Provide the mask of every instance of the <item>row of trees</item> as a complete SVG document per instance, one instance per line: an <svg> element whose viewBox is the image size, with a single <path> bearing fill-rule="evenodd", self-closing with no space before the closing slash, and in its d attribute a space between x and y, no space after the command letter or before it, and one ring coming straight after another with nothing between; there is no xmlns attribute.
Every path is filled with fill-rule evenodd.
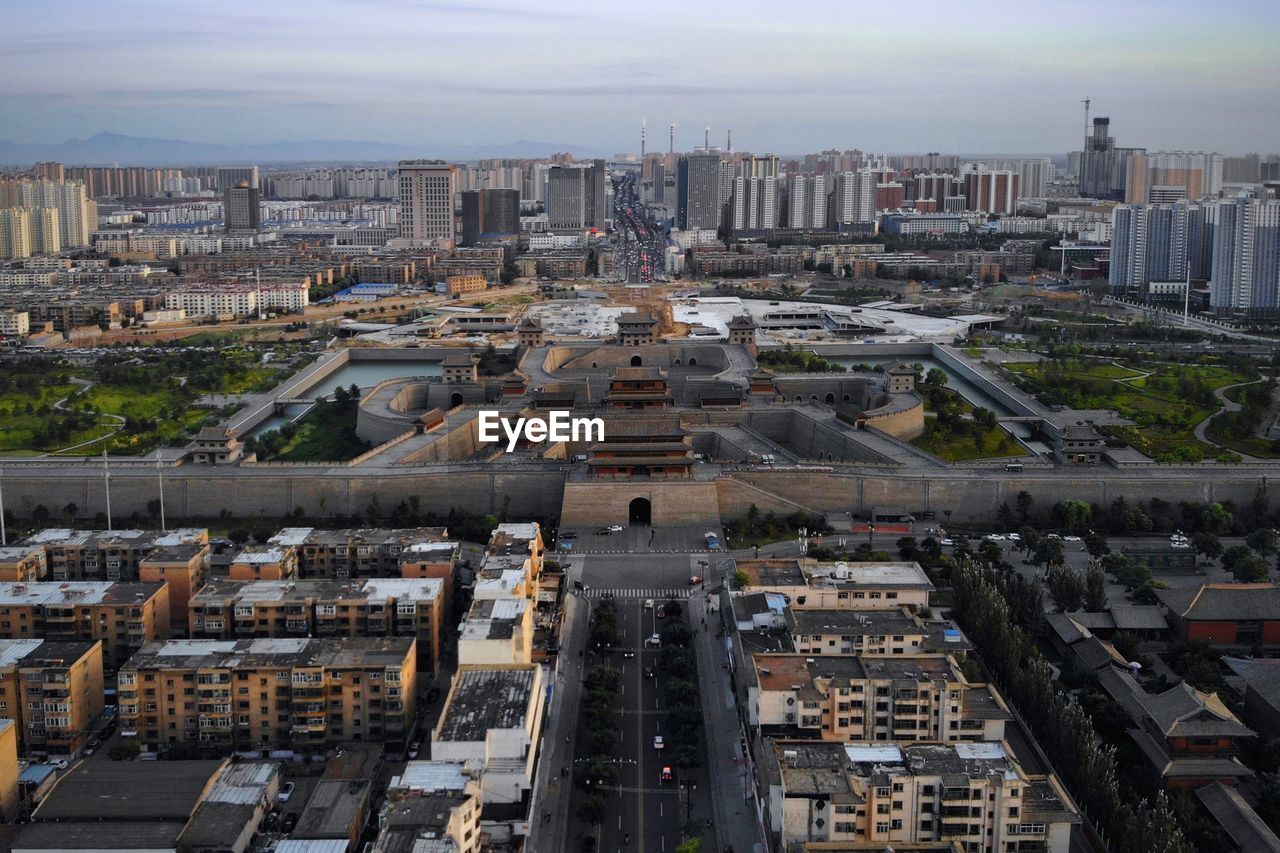
<svg viewBox="0 0 1280 853"><path fill-rule="evenodd" d="M965 561L952 573L956 604L954 613L1009 701L1016 707L1050 757L1066 785L1109 847L1117 853L1193 853L1163 792L1151 800L1120 784L1114 749L1099 744L1090 717L1077 702L1058 685L1047 661L1041 656L1029 632L1020 627L991 566Z"/></svg>
<svg viewBox="0 0 1280 853"><path fill-rule="evenodd" d="M660 633L662 648L659 657L659 670L664 676L663 693L666 706L665 747L671 764L682 769L689 769L700 765L699 737L702 724L701 700L697 684L696 661L691 645L692 635L690 628L679 616L681 611L679 603L673 600L663 605L667 620Z"/></svg>
<svg viewBox="0 0 1280 853"><path fill-rule="evenodd" d="M599 824L605 817L606 809L600 790L617 785L620 777L615 757L618 750L620 730L618 715L618 691L620 674L617 669L606 663L594 667L584 678L580 707L579 751L587 757L578 761L574 776L575 785L589 794L577 811L578 818L591 825ZM618 641L616 602L612 598L603 600L595 607L588 645L593 649L611 649Z"/></svg>
<svg viewBox="0 0 1280 853"><path fill-rule="evenodd" d="M1018 492L1013 504L1003 502L996 513L998 522L1004 530L1018 530L1023 524L1040 528L1050 526L1064 533L1085 536L1091 533L1118 535L1134 535L1180 531L1193 538L1198 533L1210 534L1215 537L1230 535L1247 535L1260 528L1280 528L1280 517L1270 512L1267 486L1261 485L1247 505L1241 506L1230 500L1211 503L1188 501L1171 502L1158 498L1134 502L1120 496L1107 505L1094 504L1086 500L1072 499L1057 502L1046 511L1037 511L1033 497L1026 491Z"/></svg>

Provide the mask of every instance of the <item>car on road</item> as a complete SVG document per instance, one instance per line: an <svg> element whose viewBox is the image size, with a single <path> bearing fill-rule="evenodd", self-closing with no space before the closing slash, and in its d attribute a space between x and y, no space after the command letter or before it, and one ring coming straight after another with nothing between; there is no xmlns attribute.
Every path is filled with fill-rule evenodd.
<svg viewBox="0 0 1280 853"><path fill-rule="evenodd" d="M65 759L49 759L47 763L51 766L61 769L67 769L69 762Z"/></svg>
<svg viewBox="0 0 1280 853"><path fill-rule="evenodd" d="M624 530L624 526L617 524L609 525L608 524L607 529L612 532L620 532Z"/></svg>
<svg viewBox="0 0 1280 853"><path fill-rule="evenodd" d="M86 745L82 752L83 756L90 756L94 754L97 749L101 746L101 741L95 738Z"/></svg>
<svg viewBox="0 0 1280 853"><path fill-rule="evenodd" d="M690 578L689 585L697 585L703 583L703 576L699 575L695 575Z"/></svg>
<svg viewBox="0 0 1280 853"><path fill-rule="evenodd" d="M655 735L653 742L654 750L660 750L664 749L665 745L663 736L659 735Z"/></svg>
<svg viewBox="0 0 1280 853"><path fill-rule="evenodd" d="M660 773L660 782L667 782L672 781L673 777L672 767L668 766L662 766Z"/></svg>
<svg viewBox="0 0 1280 853"><path fill-rule="evenodd" d="M666 610L665 605L658 605L656 612L656 616L659 618L664 618L666 614Z"/></svg>
<svg viewBox="0 0 1280 853"><path fill-rule="evenodd" d="M644 670L644 676L647 678L652 678L656 677L656 672L653 667L646 667Z"/></svg>
<svg viewBox="0 0 1280 853"><path fill-rule="evenodd" d="M650 610L654 608L654 599L645 599L643 605L644 609Z"/></svg>
<svg viewBox="0 0 1280 853"><path fill-rule="evenodd" d="M1013 542L1020 542L1021 538L1019 534L1010 532L1006 536L1007 540Z"/></svg>
<svg viewBox="0 0 1280 853"><path fill-rule="evenodd" d="M1074 535L1063 536L1063 541L1068 542L1082 542L1082 537Z"/></svg>
<svg viewBox="0 0 1280 853"><path fill-rule="evenodd" d="M953 546L955 541L949 538L945 538L940 541L939 545L946 546Z"/></svg>
<svg viewBox="0 0 1280 853"><path fill-rule="evenodd" d="M645 647L661 647L661 643L660 634L655 633L645 640Z"/></svg>
<svg viewBox="0 0 1280 853"><path fill-rule="evenodd" d="M607 527L603 527L595 530L595 535L602 536L607 536L611 535L614 531Z"/></svg>
<svg viewBox="0 0 1280 853"><path fill-rule="evenodd" d="M284 803L289 801L295 790L296 786L294 782L286 782L279 790L278 797L278 801Z"/></svg>
<svg viewBox="0 0 1280 853"><path fill-rule="evenodd" d="M1006 536L1003 534L995 533L991 533L984 536L983 539L987 541L997 542L1002 541L1006 541Z"/></svg>
<svg viewBox="0 0 1280 853"><path fill-rule="evenodd" d="M623 658L633 658L637 655L635 651L628 650L623 652Z"/></svg>
<svg viewBox="0 0 1280 853"><path fill-rule="evenodd" d="M417 759L421 748L421 741L416 741L411 743L407 751L407 757L410 759Z"/></svg>

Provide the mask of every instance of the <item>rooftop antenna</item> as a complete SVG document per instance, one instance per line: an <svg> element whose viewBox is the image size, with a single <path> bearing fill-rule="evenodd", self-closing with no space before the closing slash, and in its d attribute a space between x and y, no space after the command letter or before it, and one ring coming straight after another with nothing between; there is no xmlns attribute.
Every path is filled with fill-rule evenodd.
<svg viewBox="0 0 1280 853"><path fill-rule="evenodd" d="M1091 100L1087 97L1080 102L1084 105L1085 118L1084 131L1084 148L1081 150L1088 150L1090 132L1089 131L1089 117L1091 102Z"/></svg>

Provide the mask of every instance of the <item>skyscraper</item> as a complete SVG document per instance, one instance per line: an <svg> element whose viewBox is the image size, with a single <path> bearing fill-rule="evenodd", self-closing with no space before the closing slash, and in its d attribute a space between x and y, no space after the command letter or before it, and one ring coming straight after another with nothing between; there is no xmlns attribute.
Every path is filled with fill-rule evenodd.
<svg viewBox="0 0 1280 853"><path fill-rule="evenodd" d="M247 181L251 188L260 189L259 168L255 166L229 166L217 167L216 174L216 188L223 191L235 187L242 181Z"/></svg>
<svg viewBox="0 0 1280 853"><path fill-rule="evenodd" d="M722 207L720 155L715 152L695 152L680 157L677 163L676 187L677 197L676 224L680 229L715 229L720 225Z"/></svg>
<svg viewBox="0 0 1280 853"><path fill-rule="evenodd" d="M1148 283L1152 282L1184 280L1188 273L1189 236L1194 222L1198 222L1202 215L1200 207L1184 202L1167 205L1120 205L1112 210L1112 243L1109 276L1109 285L1113 295L1140 300L1146 300Z"/></svg>
<svg viewBox="0 0 1280 853"><path fill-rule="evenodd" d="M1019 176L1010 170L990 170L980 167L975 170L967 172L963 175L963 193L967 200L968 210L1003 215L1013 214L1016 210L1016 203L1019 196Z"/></svg>
<svg viewBox="0 0 1280 853"><path fill-rule="evenodd" d="M1054 176L1054 165L1052 160L1048 158L1023 159L1019 164L1019 173L1020 195L1025 198L1046 198L1048 190L1048 185Z"/></svg>
<svg viewBox="0 0 1280 853"><path fill-rule="evenodd" d="M777 226L777 208L776 204L777 182L775 178L753 177L739 177L734 179L729 205L728 226L734 232L769 230Z"/></svg>
<svg viewBox="0 0 1280 853"><path fill-rule="evenodd" d="M1144 148L1117 148L1113 137L1109 136L1109 117L1097 117L1093 120L1091 136L1087 139L1080 163L1080 192L1082 196L1120 200L1126 198L1128 185L1130 159L1136 154L1146 153Z"/></svg>
<svg viewBox="0 0 1280 853"><path fill-rule="evenodd" d="M258 230L260 222L259 190L249 184L248 180L241 180L236 185L226 188L223 194L224 218L224 230L228 232L239 231Z"/></svg>
<svg viewBox="0 0 1280 853"><path fill-rule="evenodd" d="M606 161L596 160L589 165L567 165L550 167L547 174L546 207L550 227L554 229L578 230L590 228L603 228L608 217L607 202L608 171Z"/></svg>
<svg viewBox="0 0 1280 853"><path fill-rule="evenodd" d="M454 198L457 182L456 166L437 160L400 161L398 168L400 209L399 224L400 238L421 242L442 242L451 247L455 241Z"/></svg>
<svg viewBox="0 0 1280 853"><path fill-rule="evenodd" d="M57 211L57 239L49 238L42 241L47 246L56 244L57 248L47 248L39 251L57 251L61 249L88 246L93 231L96 227L97 205L87 197L84 185L77 181L57 181L40 180L23 182L18 185L18 206L33 209L51 208Z"/></svg>
<svg viewBox="0 0 1280 853"><path fill-rule="evenodd" d="M1223 313L1270 314L1280 307L1280 201L1259 199L1243 192L1236 199L1217 203L1217 220L1214 230L1210 306Z"/></svg>
<svg viewBox="0 0 1280 853"><path fill-rule="evenodd" d="M519 191L514 189L485 189L462 192L461 241L464 246L474 245L482 234L518 234L520 230L520 206Z"/></svg>

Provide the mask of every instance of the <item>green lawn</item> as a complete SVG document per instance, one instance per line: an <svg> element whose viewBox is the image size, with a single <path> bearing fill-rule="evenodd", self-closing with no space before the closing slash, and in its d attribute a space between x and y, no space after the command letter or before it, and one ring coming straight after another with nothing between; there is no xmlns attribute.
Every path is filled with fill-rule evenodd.
<svg viewBox="0 0 1280 853"><path fill-rule="evenodd" d="M1020 385L1047 403L1086 409L1092 408L1113 410L1133 420L1137 426L1103 426L1102 431L1122 440L1145 454L1162 461L1193 460L1217 455L1217 448L1194 439L1194 427L1220 407L1212 389L1244 381L1248 378L1218 366L1154 364L1149 367L1135 368L1099 361L1071 360L1004 365Z"/></svg>
<svg viewBox="0 0 1280 853"><path fill-rule="evenodd" d="M356 411L353 407L349 412L336 412L336 406L332 405L318 405L296 422L298 432L271 457L272 461L306 462L311 461L344 461L355 457L366 451L370 447L355 436Z"/></svg>
<svg viewBox="0 0 1280 853"><path fill-rule="evenodd" d="M979 436L955 434L948 430L939 430L936 418L925 417L926 432L909 443L947 461L957 462L970 460L1028 456L1030 452L1010 434L998 425Z"/></svg>

